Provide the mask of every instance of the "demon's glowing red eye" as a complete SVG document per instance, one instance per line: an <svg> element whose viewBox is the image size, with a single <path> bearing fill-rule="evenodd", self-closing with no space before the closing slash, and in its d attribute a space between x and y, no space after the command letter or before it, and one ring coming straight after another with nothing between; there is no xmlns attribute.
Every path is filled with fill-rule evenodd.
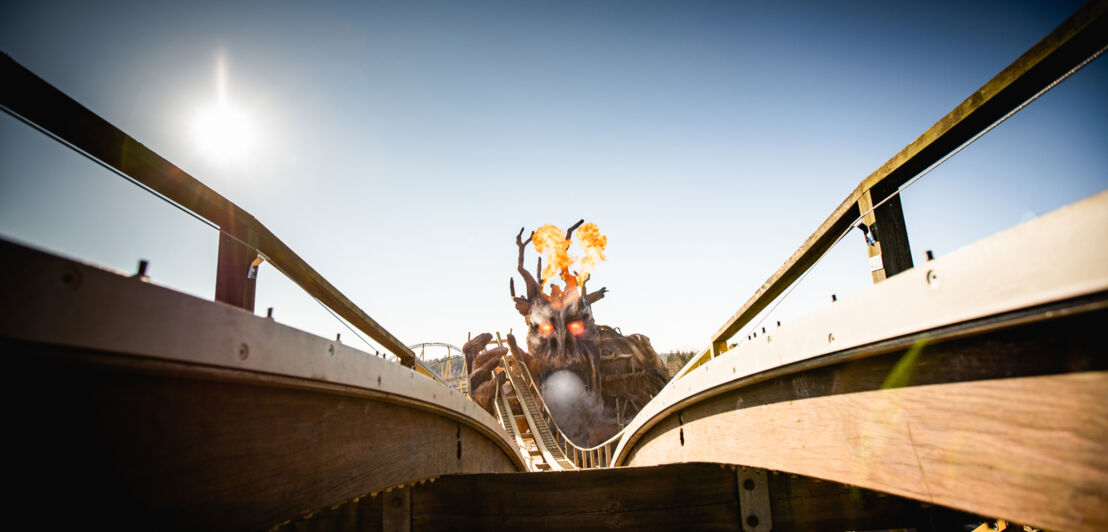
<svg viewBox="0 0 1108 532"><path fill-rule="evenodd" d="M585 332L586 329L584 323L581 321L574 321L567 324L568 331L575 336L582 336Z"/></svg>
<svg viewBox="0 0 1108 532"><path fill-rule="evenodd" d="M552 333L554 328L552 324L550 323L544 323L539 326L540 333L541 332L544 334L548 334Z"/></svg>

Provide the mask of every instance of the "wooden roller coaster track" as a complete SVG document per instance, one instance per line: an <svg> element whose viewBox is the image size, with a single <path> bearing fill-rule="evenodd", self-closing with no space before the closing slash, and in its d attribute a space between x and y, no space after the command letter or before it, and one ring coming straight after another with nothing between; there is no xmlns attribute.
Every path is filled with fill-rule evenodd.
<svg viewBox="0 0 1108 532"><path fill-rule="evenodd" d="M999 517L1044 529L1108 530L1108 361L1101 332L1108 315L1108 192L1102 192L944 257L913 265L898 198L901 188L1097 56L1108 46L1108 2L1093 0L861 182L806 241L711 338L711 346L692 360L614 439L592 448L579 448L559 430L526 368L506 356L502 364L510 389L496 391L494 416L436 378L407 347L347 298L249 214L4 55L0 60L0 105L5 111L212 224L221 231L215 302L197 298L130 276L0 240L0 345L9 372L4 418L10 430L12 508L67 529L109 512L116 527L150 529L273 528L290 530L589 529L597 528L770 530L955 529ZM745 342L730 343L857 223L881 229L866 247L873 260L875 287ZM269 261L316 299L397 356L402 366L254 315L249 267L259 258Z"/></svg>

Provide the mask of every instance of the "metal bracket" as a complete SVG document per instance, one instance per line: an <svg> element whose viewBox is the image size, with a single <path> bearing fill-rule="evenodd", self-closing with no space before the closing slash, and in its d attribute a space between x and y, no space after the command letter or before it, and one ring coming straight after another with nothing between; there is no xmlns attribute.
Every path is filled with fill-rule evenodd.
<svg viewBox="0 0 1108 532"><path fill-rule="evenodd" d="M876 232L876 224L871 226L864 223L859 223L856 227L862 231L864 235L867 245L872 246L876 245L877 241Z"/></svg>
<svg viewBox="0 0 1108 532"><path fill-rule="evenodd" d="M738 470L738 483L740 515L744 532L769 532L772 528L772 516L766 471L762 469L741 467Z"/></svg>
<svg viewBox="0 0 1108 532"><path fill-rule="evenodd" d="M259 254L252 262L248 270L247 275L247 279L256 279L258 270L261 263L265 260L263 256Z"/></svg>

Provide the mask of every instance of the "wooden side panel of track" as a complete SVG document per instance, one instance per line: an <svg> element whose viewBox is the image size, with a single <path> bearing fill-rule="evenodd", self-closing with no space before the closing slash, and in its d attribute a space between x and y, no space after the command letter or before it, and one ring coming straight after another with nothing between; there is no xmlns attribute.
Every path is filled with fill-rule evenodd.
<svg viewBox="0 0 1108 532"><path fill-rule="evenodd" d="M121 529L264 529L325 507L407 483L445 474L520 471L525 465L509 436L476 404L442 384L399 365L224 304L198 299L148 282L0 241L0 350L8 379L3 389L3 420L8 434L5 478L16 490L6 501L18 513L31 515L50 528L75 528L93 521Z"/></svg>
<svg viewBox="0 0 1108 532"><path fill-rule="evenodd" d="M766 333L710 361L668 386L634 420L616 455L618 464L640 466L692 461L718 461L822 478L1050 530L1102 530L1108 528L1108 355L1101 335L1108 316L1108 192L1103 192L886 280L877 286Z"/></svg>
<svg viewBox="0 0 1108 532"><path fill-rule="evenodd" d="M735 410L679 424L637 448L632 465L712 460L776 469L851 484L988 515L996 515L1053 529L1095 530L1108 528L1108 372L1086 373L923 386L837 395Z"/></svg>
<svg viewBox="0 0 1108 532"><path fill-rule="evenodd" d="M22 511L43 510L62 503L67 510L49 522L62 528L80 526L99 514L117 527L137 529L262 529L325 506L405 482L452 472L516 471L516 467L494 443L463 424L408 405L391 403L353 388L243 372L0 340L8 370L19 377L5 385L4 424L20 436L7 442L11 460L5 478L21 487L8 502Z"/></svg>
<svg viewBox="0 0 1108 532"><path fill-rule="evenodd" d="M382 531L383 513L408 501L411 531L482 530L558 531L573 530L634 530L638 532L678 530L743 530L740 514L741 498L745 496L738 484L739 470L718 464L691 463L642 468L597 469L557 472L496 474L452 475L328 507L281 526L280 531L293 532L347 530ZM924 531L962 530L965 525L981 523L984 518L899 497L808 477L770 472L767 476L774 531L913 529Z"/></svg>

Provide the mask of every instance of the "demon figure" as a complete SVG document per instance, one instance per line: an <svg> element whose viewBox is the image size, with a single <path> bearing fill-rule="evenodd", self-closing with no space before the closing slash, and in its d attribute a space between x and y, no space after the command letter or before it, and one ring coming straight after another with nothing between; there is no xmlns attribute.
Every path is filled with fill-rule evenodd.
<svg viewBox="0 0 1108 532"><path fill-rule="evenodd" d="M522 228L515 239L519 249L518 270L526 285L526 297L516 296L513 278L510 289L516 308L525 319L528 329L525 350L519 347L513 335L507 337L508 347L486 348L491 337L487 332L474 338L462 348L468 362L471 397L491 413L497 386L504 386L504 375L496 370L501 357L509 353L526 366L541 388L544 400L561 430L579 446L593 446L612 436L662 388L668 379L667 370L646 336L638 334L622 335L618 329L595 323L592 306L606 295L605 287L590 294L586 288L589 268L604 258L602 253L606 240L591 223L581 227L580 235L586 255L581 262L581 273L569 271L574 259L567 254L573 232L582 224L583 219L563 233L552 225L542 227L524 241ZM533 239L537 250L548 257L547 269L543 270L540 256L537 278L524 268L525 249ZM564 289L551 283L549 294L543 288L547 280L559 274L565 285Z"/></svg>

